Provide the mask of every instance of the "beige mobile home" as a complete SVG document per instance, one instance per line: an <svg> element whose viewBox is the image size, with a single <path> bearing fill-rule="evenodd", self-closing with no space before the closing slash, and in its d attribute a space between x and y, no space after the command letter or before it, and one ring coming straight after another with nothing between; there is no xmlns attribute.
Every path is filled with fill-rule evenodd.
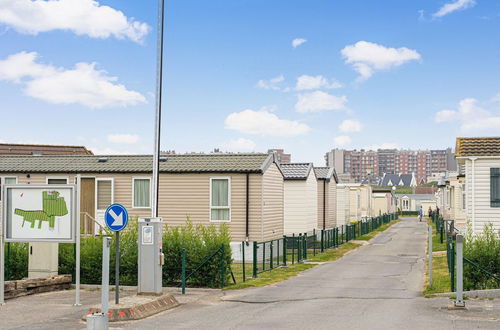
<svg viewBox="0 0 500 330"><path fill-rule="evenodd" d="M392 189L390 188L378 187L374 187L372 191L372 216L378 216L387 213L391 213L395 212L395 199L392 193Z"/></svg>
<svg viewBox="0 0 500 330"><path fill-rule="evenodd" d="M284 178L284 229L285 235L295 234L309 232L316 228L317 224L317 180L314 172L312 163L290 163L288 164L280 164Z"/></svg>
<svg viewBox="0 0 500 330"><path fill-rule="evenodd" d="M160 165L159 214L167 225L183 225L188 217L194 224L228 223L233 242L250 241L260 241L283 236L283 176L273 154L186 154L161 156ZM152 157L147 155L120 156L116 155L106 156L0 156L0 176L3 183L34 184L55 183L59 184L74 183L76 174L81 174L81 215L82 227L86 227L89 232L93 231L94 220L102 225L104 212L108 205L116 202L125 206L132 217L151 217L151 195L150 190L152 163Z"/></svg>
<svg viewBox="0 0 500 330"><path fill-rule="evenodd" d="M349 184L337 184L336 208L336 222L335 226L341 226L350 223L350 214L351 210L350 203L350 189Z"/></svg>
<svg viewBox="0 0 500 330"><path fill-rule="evenodd" d="M335 227L336 221L336 196L338 179L334 167L313 167L317 178L318 216L317 214L318 219L317 228L322 229L332 228Z"/></svg>
<svg viewBox="0 0 500 330"><path fill-rule="evenodd" d="M485 224L492 223L495 230L500 230L500 137L472 137L468 138L457 138L456 149L456 157L459 168L462 168L465 175L464 181L465 201L465 209L466 221L470 222L474 232L479 232L483 230Z"/></svg>

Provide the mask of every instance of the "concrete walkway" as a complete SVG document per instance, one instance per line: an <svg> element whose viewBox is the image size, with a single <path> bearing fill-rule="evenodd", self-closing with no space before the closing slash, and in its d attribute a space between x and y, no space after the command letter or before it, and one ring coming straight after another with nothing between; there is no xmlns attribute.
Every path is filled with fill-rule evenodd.
<svg viewBox="0 0 500 330"><path fill-rule="evenodd" d="M467 300L468 311L450 311L446 308L452 301L448 298L438 298L426 299L421 296L425 260L426 240L426 224L420 223L415 219L405 219L376 237L368 244L339 260L317 266L296 277L272 286L234 291L226 291L222 297L219 290L188 290L188 295L177 299L186 304L143 320L110 324L114 328L147 329L265 329L285 328L290 329L486 329L500 329L500 300ZM82 293L82 302L86 305L79 308L71 306L74 292L66 291L19 298L7 301L7 305L0 307L0 329L85 329L85 324L79 320L88 306L99 301L99 291L86 291Z"/></svg>

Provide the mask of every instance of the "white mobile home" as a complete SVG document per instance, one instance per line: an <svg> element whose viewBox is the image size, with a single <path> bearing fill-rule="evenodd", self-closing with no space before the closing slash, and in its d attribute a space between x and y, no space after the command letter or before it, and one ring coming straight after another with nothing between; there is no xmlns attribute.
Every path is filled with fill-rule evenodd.
<svg viewBox="0 0 500 330"><path fill-rule="evenodd" d="M457 138L456 149L456 157L459 167L463 168L465 176L464 183L465 215L466 221L470 222L474 232L481 232L485 224L492 223L496 230L500 230L500 137L471 137L469 138Z"/></svg>
<svg viewBox="0 0 500 330"><path fill-rule="evenodd" d="M350 191L349 184L337 184L337 195L336 206L337 204L336 213L336 225L334 226L339 226L344 225L349 223L350 219Z"/></svg>
<svg viewBox="0 0 500 330"><path fill-rule="evenodd" d="M335 227L336 219L336 195L338 179L334 167L313 167L317 178L318 214L318 219L317 228L322 229L332 228Z"/></svg>
<svg viewBox="0 0 500 330"><path fill-rule="evenodd" d="M288 235L309 232L316 228L318 215L317 206L317 180L314 172L312 163L291 163L289 164L281 164L281 168L284 178L284 234Z"/></svg>

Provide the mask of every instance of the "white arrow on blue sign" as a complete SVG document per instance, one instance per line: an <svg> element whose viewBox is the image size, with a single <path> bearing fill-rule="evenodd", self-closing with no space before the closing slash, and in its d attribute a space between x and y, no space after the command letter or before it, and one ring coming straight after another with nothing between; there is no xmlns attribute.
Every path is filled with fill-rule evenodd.
<svg viewBox="0 0 500 330"><path fill-rule="evenodd" d="M117 232L123 230L126 226L128 222L128 213L125 207L120 204L116 203L111 205L106 209L104 217L106 225L111 231Z"/></svg>

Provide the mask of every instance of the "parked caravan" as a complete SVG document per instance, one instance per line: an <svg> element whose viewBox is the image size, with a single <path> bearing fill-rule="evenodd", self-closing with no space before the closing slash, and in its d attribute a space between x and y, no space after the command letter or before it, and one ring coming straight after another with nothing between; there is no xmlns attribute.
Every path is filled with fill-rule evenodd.
<svg viewBox="0 0 500 330"><path fill-rule="evenodd" d="M317 179L317 190L318 218L317 229L326 229L335 227L336 221L336 196L338 179L334 167L314 167L314 171Z"/></svg>

